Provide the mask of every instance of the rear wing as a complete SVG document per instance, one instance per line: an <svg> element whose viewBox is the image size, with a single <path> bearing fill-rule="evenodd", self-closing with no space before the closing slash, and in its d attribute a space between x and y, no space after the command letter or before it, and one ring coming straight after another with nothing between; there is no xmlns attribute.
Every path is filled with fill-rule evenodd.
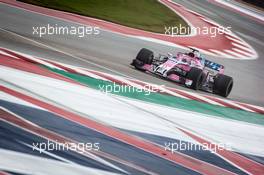
<svg viewBox="0 0 264 175"><path fill-rule="evenodd" d="M206 67L213 70L220 72L218 73L223 73L224 71L224 66L220 64L213 62L209 60L205 59L205 63L204 61L205 65L205 67Z"/></svg>

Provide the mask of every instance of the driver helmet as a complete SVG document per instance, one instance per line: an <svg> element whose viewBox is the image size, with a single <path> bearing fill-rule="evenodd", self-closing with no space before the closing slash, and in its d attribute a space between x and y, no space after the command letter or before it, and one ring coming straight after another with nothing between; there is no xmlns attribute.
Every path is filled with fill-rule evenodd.
<svg viewBox="0 0 264 175"><path fill-rule="evenodd" d="M195 54L193 52L189 52L188 55L188 56L193 57L195 57Z"/></svg>

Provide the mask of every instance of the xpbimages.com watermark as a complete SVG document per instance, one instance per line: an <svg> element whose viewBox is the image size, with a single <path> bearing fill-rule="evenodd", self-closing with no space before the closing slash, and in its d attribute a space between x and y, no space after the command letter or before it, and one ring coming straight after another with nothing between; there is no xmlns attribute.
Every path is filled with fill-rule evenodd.
<svg viewBox="0 0 264 175"><path fill-rule="evenodd" d="M163 89L164 85L146 85L139 87L124 85L122 85L114 83L110 85L100 85L99 83L99 88L101 92L104 92L105 94L112 93L136 93L136 92L140 93L144 93L144 95L150 95L151 92L163 92Z"/></svg>
<svg viewBox="0 0 264 175"><path fill-rule="evenodd" d="M165 35L172 36L172 37L177 36L189 34L194 33L198 35L208 35L213 38L217 36L215 35L220 35L226 33L231 34L231 27L215 26L208 27L206 26L201 27L187 26L188 27L180 25L178 26L165 26L164 29L165 31Z"/></svg>
<svg viewBox="0 0 264 175"><path fill-rule="evenodd" d="M53 150L60 151L75 151L83 153L86 151L99 151L100 147L100 144L96 142L97 143L79 143L69 142L61 143L57 141L52 141L48 140L48 142L44 142L38 143L40 142L34 143L32 143L32 149L33 151L37 151L40 153L47 151L55 151Z"/></svg>
<svg viewBox="0 0 264 175"><path fill-rule="evenodd" d="M87 26L60 26L56 24L55 25L47 24L48 25L38 26L34 26L32 27L33 31L32 34L41 37L48 35L71 35L76 36L80 38L85 37L89 35L99 35L100 33L100 29L99 27Z"/></svg>
<svg viewBox="0 0 264 175"><path fill-rule="evenodd" d="M164 145L164 149L167 151L171 151L169 152L174 153L180 151L199 151L203 150L204 151L206 150L212 152L210 153L214 153L218 150L231 150L231 149L230 145L226 144L218 143L210 143L195 144L190 142L186 142L181 141L177 142L165 142Z"/></svg>

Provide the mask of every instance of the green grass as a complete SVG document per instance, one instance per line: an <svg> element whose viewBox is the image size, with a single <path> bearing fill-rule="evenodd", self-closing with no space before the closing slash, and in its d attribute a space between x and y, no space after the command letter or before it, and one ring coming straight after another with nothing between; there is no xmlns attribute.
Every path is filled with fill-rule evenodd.
<svg viewBox="0 0 264 175"><path fill-rule="evenodd" d="M109 21L131 27L159 33L164 33L165 31L164 26L179 26L180 23L183 26L188 26L186 22L180 17L168 8L162 4L155 0L20 0L20 1L32 4L64 11L70 12L101 19Z"/></svg>

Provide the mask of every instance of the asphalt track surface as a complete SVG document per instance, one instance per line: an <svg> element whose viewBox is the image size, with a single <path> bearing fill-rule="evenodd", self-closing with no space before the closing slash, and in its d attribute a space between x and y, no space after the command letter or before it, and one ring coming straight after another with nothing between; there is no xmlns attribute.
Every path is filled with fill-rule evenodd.
<svg viewBox="0 0 264 175"><path fill-rule="evenodd" d="M157 84L165 85L191 91L178 85L143 73L135 70L128 65L142 47L148 48L158 53L166 54L168 52L174 53L178 51L184 51L184 50L156 43L145 41L138 39L124 36L104 31L100 31L100 35L90 35L83 38L78 38L77 36L63 35L56 35L40 37L32 34L33 30L32 28L38 26L44 26L48 24L62 26L77 26L76 24L69 22L19 9L2 4L0 4L0 47L2 47L53 60L69 64L102 71L114 74L118 74ZM245 16L215 5L205 1L199 1L191 0L189 1L175 1L178 3L211 19L224 26L231 26L233 32L242 38L252 46L257 51L259 58L255 60L235 60L209 56L207 58L220 63L226 66L226 73L234 78L235 84L232 92L228 98L257 105L264 106L264 94L263 90L264 84L264 65L263 52L264 43L262 40L264 37L263 28L263 24L257 22ZM196 92L200 94L205 92Z"/></svg>

